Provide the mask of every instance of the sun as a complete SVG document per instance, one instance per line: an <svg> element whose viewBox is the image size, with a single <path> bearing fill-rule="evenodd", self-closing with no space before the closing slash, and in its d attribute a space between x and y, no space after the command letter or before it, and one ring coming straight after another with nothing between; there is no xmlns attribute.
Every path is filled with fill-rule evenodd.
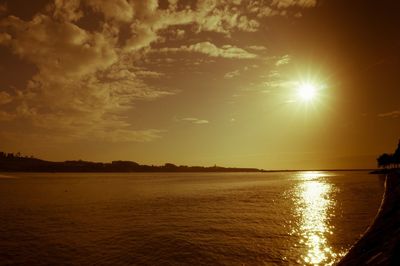
<svg viewBox="0 0 400 266"><path fill-rule="evenodd" d="M308 83L301 83L297 88L298 98L303 101L305 102L309 102L315 100L317 93L318 88L315 84L306 82Z"/></svg>

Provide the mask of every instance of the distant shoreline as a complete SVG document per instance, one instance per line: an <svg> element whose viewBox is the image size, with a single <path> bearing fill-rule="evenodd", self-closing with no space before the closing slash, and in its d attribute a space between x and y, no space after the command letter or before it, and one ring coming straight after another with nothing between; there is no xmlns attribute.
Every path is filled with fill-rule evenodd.
<svg viewBox="0 0 400 266"><path fill-rule="evenodd" d="M313 170L308 169L302 170L270 170L256 169L248 171L246 170L241 170L241 168L232 168L235 170L227 170L231 168L226 168L222 171L218 170L195 170L169 171L165 170L165 171L160 170L148 171L72 171L66 170L68 171L52 171L48 170L38 171L26 170L28 171L22 170L4 170L0 168L0 173L287 173L294 172L292 173L299 172L370 172L371 169L326 169L319 170L321 169Z"/></svg>
<svg viewBox="0 0 400 266"><path fill-rule="evenodd" d="M97 162L78 160L58 162L47 161L32 157L24 157L19 155L0 153L0 172L35 172L58 173L101 173L122 172L120 173L138 172L142 173L147 172L266 172L262 169L252 168L221 167L216 165L208 167L198 166L177 165L170 163L166 163L162 166L150 165L144 165L131 161L113 161L109 163Z"/></svg>
<svg viewBox="0 0 400 266"><path fill-rule="evenodd" d="M400 187L400 172L392 170L392 172L386 175L385 182L385 189L381 205L376 217L371 225L363 235L353 246L337 265L339 266L356 265L400 265Z"/></svg>
<svg viewBox="0 0 400 266"><path fill-rule="evenodd" d="M33 172L56 173L132 173L136 172L140 173L151 172L156 172L160 173L164 172L169 173L190 172L188 173L197 172L201 173L204 172L215 173L224 172L265 172L269 173L280 172L320 171L329 171L333 172L346 171L373 171L376 169L319 169L307 170L303 169L269 170L255 168L233 167L223 167L215 165L207 167L203 166L197 166L177 165L170 163L166 163L160 166L154 165L143 165L133 161L125 161L119 160L108 163L87 161L79 160L75 160L60 162L47 161L33 157L26 157L16 154L0 152L0 172Z"/></svg>
<svg viewBox="0 0 400 266"><path fill-rule="evenodd" d="M308 172L370 172L372 169L322 169L312 170L308 169L302 170L267 170L252 168L248 170L240 168L228 168L220 167L224 170L219 170L207 169L213 167L200 167L205 169L203 170L159 170L161 169L153 170L147 170L139 171L141 170L133 171L126 170L104 171L99 171L91 170L87 171L85 170L81 171L67 170L60 171L47 169L39 170L5 170L2 168L0 168L0 174L19 173L89 173L139 173L285 173ZM157 167L163 167L161 166L154 166Z"/></svg>

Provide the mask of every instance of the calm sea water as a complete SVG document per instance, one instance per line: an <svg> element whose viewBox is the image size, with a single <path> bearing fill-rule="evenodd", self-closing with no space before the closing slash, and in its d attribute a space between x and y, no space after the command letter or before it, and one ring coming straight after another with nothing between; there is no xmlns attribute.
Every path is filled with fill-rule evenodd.
<svg viewBox="0 0 400 266"><path fill-rule="evenodd" d="M244 265L330 265L339 259L363 233L373 219L379 207L383 191L383 181L376 176L361 172L299 172L295 173L217 173L75 174L0 174L0 264L37 265Z"/></svg>

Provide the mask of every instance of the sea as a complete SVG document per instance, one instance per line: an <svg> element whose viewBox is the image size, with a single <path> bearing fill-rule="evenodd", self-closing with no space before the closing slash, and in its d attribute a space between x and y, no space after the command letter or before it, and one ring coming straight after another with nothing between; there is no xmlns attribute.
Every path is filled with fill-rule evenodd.
<svg viewBox="0 0 400 266"><path fill-rule="evenodd" d="M378 211L384 190L384 181L381 177L363 172L328 172L305 171L301 172L246 173L0 173L0 265L333 265L343 256L368 228Z"/></svg>

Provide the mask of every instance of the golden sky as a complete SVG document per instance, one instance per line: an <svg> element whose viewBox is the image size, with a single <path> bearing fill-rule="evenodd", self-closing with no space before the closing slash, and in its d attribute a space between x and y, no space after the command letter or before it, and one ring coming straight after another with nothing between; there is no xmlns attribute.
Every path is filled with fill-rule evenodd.
<svg viewBox="0 0 400 266"><path fill-rule="evenodd" d="M192 0L111 0L0 0L0 150L23 153L51 160L81 159L94 161L131 160L148 164L162 164L166 162L190 165L214 165L276 169L369 168L375 167L375 157L382 152L391 151L400 137L400 32L398 28L399 1L349 0ZM316 87L315 97L308 101L299 96L298 89L303 85Z"/></svg>

